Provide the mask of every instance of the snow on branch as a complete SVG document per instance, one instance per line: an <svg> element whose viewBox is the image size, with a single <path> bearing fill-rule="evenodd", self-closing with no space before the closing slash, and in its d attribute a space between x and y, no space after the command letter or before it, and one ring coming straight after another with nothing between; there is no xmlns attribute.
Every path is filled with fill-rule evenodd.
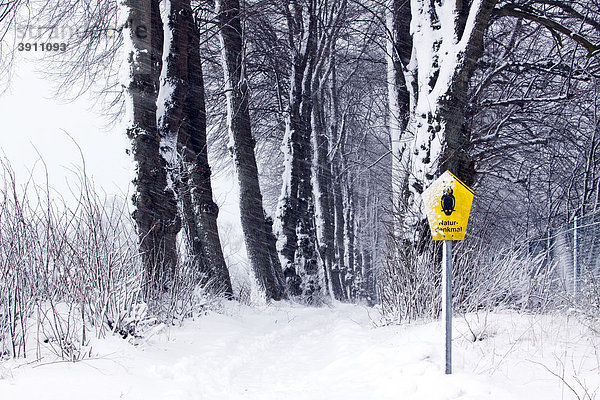
<svg viewBox="0 0 600 400"><path fill-rule="evenodd" d="M533 97L524 97L514 98L502 100L484 100L482 103L483 106L499 106L518 105L522 106L527 103L538 102L556 102L560 101L569 100L572 96L562 95L564 96L543 97L539 98Z"/></svg>

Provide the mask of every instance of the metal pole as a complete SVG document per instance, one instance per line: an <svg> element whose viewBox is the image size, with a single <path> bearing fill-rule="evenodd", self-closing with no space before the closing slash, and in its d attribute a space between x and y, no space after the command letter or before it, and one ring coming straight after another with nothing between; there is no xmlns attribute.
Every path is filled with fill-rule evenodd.
<svg viewBox="0 0 600 400"><path fill-rule="evenodd" d="M452 289L452 241L446 240L445 239L443 247L442 272L443 276L442 281L442 316L445 326L445 374L452 374Z"/></svg>
<svg viewBox="0 0 600 400"><path fill-rule="evenodd" d="M576 214L574 218L573 241L573 296L577 296L578 286L578 261L577 246L578 236L577 232L578 226L578 218Z"/></svg>

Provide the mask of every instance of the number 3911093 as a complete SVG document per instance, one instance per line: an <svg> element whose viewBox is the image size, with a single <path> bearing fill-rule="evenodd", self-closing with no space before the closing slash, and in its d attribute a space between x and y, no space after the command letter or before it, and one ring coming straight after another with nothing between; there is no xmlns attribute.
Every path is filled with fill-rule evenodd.
<svg viewBox="0 0 600 400"><path fill-rule="evenodd" d="M20 51L66 51L67 47L67 43L19 43L17 48L19 52Z"/></svg>

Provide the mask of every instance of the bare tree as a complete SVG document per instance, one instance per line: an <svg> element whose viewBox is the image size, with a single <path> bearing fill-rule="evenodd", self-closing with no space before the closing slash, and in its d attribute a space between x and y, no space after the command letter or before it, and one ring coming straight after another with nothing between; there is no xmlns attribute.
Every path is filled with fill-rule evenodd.
<svg viewBox="0 0 600 400"><path fill-rule="evenodd" d="M469 107L469 84L484 46L484 35L494 16L516 17L537 24L549 30L554 38L562 43L561 37L566 36L584 48L590 56L596 54L598 47L590 37L590 33L598 31L594 18L585 18L580 6L553 1L515 2L486 1L469 3L442 4L413 0L410 7L402 2L388 1L388 47L390 96L390 125L393 141L405 142L398 137L405 137L410 143L410 167L403 173L408 183L408 197L404 197L402 187L395 187L395 205L404 203L403 199L407 198L406 207L408 215L403 218L409 231L423 232L423 229L414 229L422 220L420 209L420 194L437 175L449 168L469 185L474 182L476 170L473 157L468 153L472 138L466 120ZM397 117L399 108L408 102L410 109L409 118L403 134ZM401 31L401 20L410 20L413 25L420 27L411 34ZM401 164L405 164L405 147L395 148L394 158ZM585 24L579 31L572 27L575 20ZM409 98L401 92L408 89ZM403 73L403 80L398 72L399 68Z"/></svg>
<svg viewBox="0 0 600 400"><path fill-rule="evenodd" d="M123 11L126 15L127 24L124 28L125 45L127 46L126 59L129 69L128 80L122 83L127 88L129 113L131 117L127 133L132 142L132 154L136 164L135 192L133 198L135 209L132 215L136 223L142 257L146 272L147 289L166 290L174 273L178 260L176 236L181 227L173 187L167 182L166 161L159 150L160 140L156 118L156 103L158 92L163 42L163 31L160 15L158 0L129 0L123 3Z"/></svg>
<svg viewBox="0 0 600 400"><path fill-rule="evenodd" d="M275 229L277 236L277 247L290 294L299 295L306 291L312 292L320 290L318 282L314 277L317 273L313 235L313 226L308 214L311 205L311 173L310 166L312 154L310 148L311 83L317 48L316 1L312 0L305 5L293 0L289 0L280 5L286 22L288 44L291 56L291 69L289 77L289 95L285 121L286 129L282 147L284 155L284 172L281 192L277 208Z"/></svg>
<svg viewBox="0 0 600 400"><path fill-rule="evenodd" d="M166 31L163 55L163 66L158 103L159 110L157 116L161 138L161 153L167 161L169 178L174 184L180 199L182 214L188 245L193 262L204 277L203 284L209 284L214 291L231 295L232 291L230 276L223 255L217 227L218 206L212 200L211 171L208 163L206 139L206 114L204 96L204 84L200 54L200 34L193 17L190 0L165 0L166 19L163 23Z"/></svg>
<svg viewBox="0 0 600 400"><path fill-rule="evenodd" d="M248 89L245 68L239 0L217 0L215 4L221 44L222 62L226 88L228 129L231 142L230 150L233 156L236 176L240 191L240 208L242 227L245 239L247 253L257 281L266 294L267 299L279 300L286 297L282 271L275 249L275 238L272 232L272 228L263 208L262 197L258 177L258 171L254 152L255 142L252 134L248 100Z"/></svg>

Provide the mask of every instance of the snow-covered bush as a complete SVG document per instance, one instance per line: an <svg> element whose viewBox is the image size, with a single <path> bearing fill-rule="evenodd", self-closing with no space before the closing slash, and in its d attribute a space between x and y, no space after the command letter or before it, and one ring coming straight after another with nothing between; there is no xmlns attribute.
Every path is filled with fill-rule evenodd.
<svg viewBox="0 0 600 400"><path fill-rule="evenodd" d="M379 288L383 317L388 322L408 322L420 318L433 318L439 313L441 305L440 294L441 286L441 266L439 262L434 262L441 257L438 247L433 245L426 251L421 252L413 246L403 244L399 241L392 241L384 267L383 274L379 281Z"/></svg>
<svg viewBox="0 0 600 400"><path fill-rule="evenodd" d="M177 321L181 321L186 318L192 318L203 314L208 311L219 310L221 301L226 297L225 293L219 292L219 288L223 287L217 282L208 281L196 268L197 264L189 260L184 259L180 261L170 286L168 293L155 293L148 300L151 314L155 316L160 320L169 324L173 324Z"/></svg>
<svg viewBox="0 0 600 400"><path fill-rule="evenodd" d="M581 272L580 281L579 283L580 287L579 291L571 297L571 303L572 309L576 311L581 318L583 323L596 333L600 335L600 277L596 271L585 267Z"/></svg>
<svg viewBox="0 0 600 400"><path fill-rule="evenodd" d="M188 262L181 262L168 293L154 294L143 293L144 276L137 245L137 237L125 200L99 196L83 172L79 176L77 198L68 200L52 198L50 188L36 186L32 181L26 187L18 187L13 173L8 163L3 163L4 186L0 188L0 355L6 357L31 357L33 348L38 359L45 351L64 359L77 360L89 354L89 338L117 334L125 338L139 336L148 327L161 321L170 322L193 315L200 311L216 306L220 296L208 295L205 283L199 290L201 278Z"/></svg>
<svg viewBox="0 0 600 400"><path fill-rule="evenodd" d="M543 255L530 255L527 248L522 246L502 247L483 242L455 242L453 253L453 308L455 312L469 312L483 309L510 308L521 310L544 311L565 306L567 297L565 283L557 273L552 263L548 263ZM391 247L380 284L380 292L384 319L390 322L410 321L416 318L436 318L441 310L441 243L430 242L420 249L413 246L396 244Z"/></svg>
<svg viewBox="0 0 600 400"><path fill-rule="evenodd" d="M90 335L103 336L112 328L118 329L119 324L139 300L141 270L138 260L135 237L124 202L100 197L93 189L84 174L80 175L80 192L77 198L69 200L51 198L50 188L36 186L33 181L24 187L18 187L9 164L3 163L4 186L0 188L0 317L3 321L0 331L2 353L13 357L28 357L28 333L35 335L38 351L40 343L47 344L55 354L68 359L79 358L79 347L86 346Z"/></svg>
<svg viewBox="0 0 600 400"><path fill-rule="evenodd" d="M544 260L542 256L529 255L525 248L517 247L497 247L486 243L480 242L473 245L466 241L460 243L455 247L453 269L453 302L455 310L459 312L469 312L482 309L509 308L524 309L533 307L546 309L554 300L549 294L548 288L557 283L547 271L542 268Z"/></svg>

